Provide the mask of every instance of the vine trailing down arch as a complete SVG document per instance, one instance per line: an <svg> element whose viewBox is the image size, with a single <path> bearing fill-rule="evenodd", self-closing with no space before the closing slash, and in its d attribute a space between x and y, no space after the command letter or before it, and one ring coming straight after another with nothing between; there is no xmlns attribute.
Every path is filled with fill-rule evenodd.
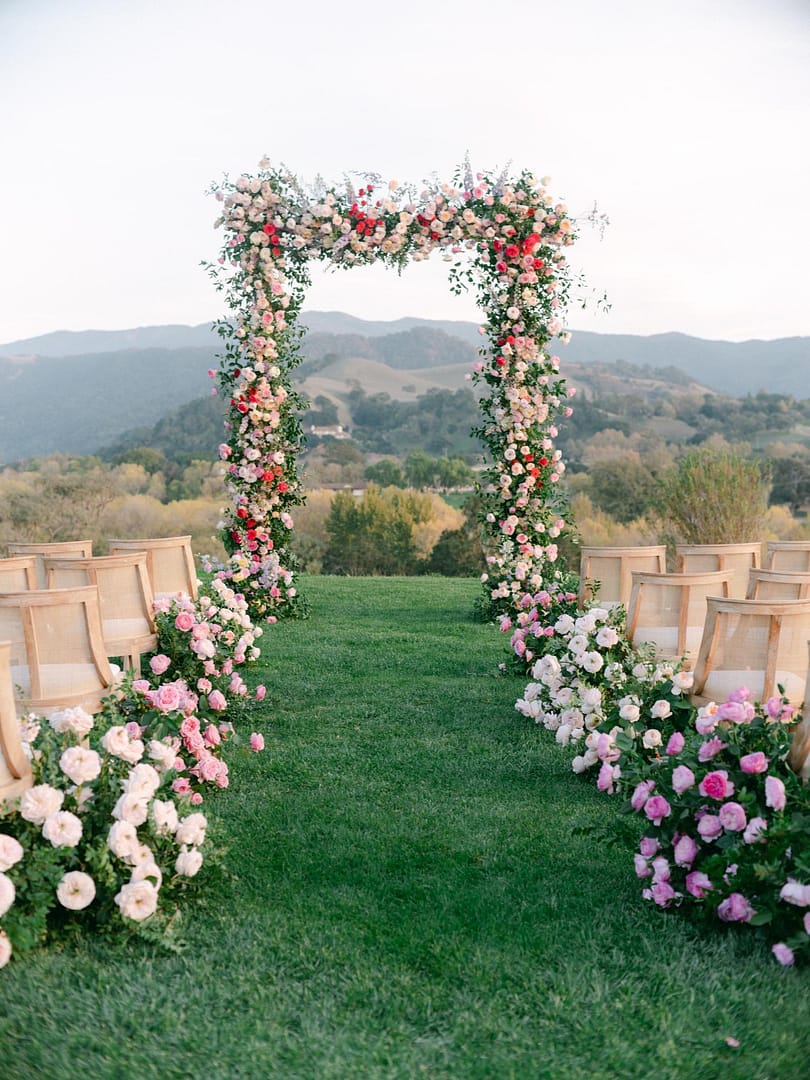
<svg viewBox="0 0 810 1080"><path fill-rule="evenodd" d="M300 608L290 549L293 507L305 501L296 466L303 439L299 413L306 403L291 387L302 331L297 324L314 258L344 268L379 262L401 269L411 260L424 260L437 248L450 264L450 287L455 293L472 286L486 318L481 330L486 340L472 378L487 385L480 403L483 424L476 431L488 448L489 460L479 484L488 555L484 586L492 614L518 612L523 597L560 581L556 541L565 525L563 503L555 487L565 467L554 444L559 416L570 415L566 383L548 346L554 336L567 341L562 317L571 282L564 250L576 237L565 206L551 198L546 184L524 170L518 177L474 175L466 164L450 183L435 183L422 191L367 175L362 183L304 188L293 175L262 160L258 173L212 186L224 209L216 224L226 232L218 264L207 266L231 313L216 326L226 346L217 378L229 400L228 439L220 447L232 500L223 529L230 560L224 574L245 590L253 616L275 618Z"/></svg>

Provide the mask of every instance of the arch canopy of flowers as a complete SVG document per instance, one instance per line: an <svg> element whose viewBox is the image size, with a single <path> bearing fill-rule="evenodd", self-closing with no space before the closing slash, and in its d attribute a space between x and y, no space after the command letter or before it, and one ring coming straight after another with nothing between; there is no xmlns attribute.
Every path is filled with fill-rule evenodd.
<svg viewBox="0 0 810 1080"><path fill-rule="evenodd" d="M303 439L299 415L305 404L290 383L302 334L297 322L309 280L309 263L316 258L341 269L378 262L400 269L439 250L450 266L450 287L456 292L473 287L484 316L482 358L471 377L483 386L479 434L489 455L481 484L482 518L488 538L489 573L483 578L493 613L516 610L521 597L558 579L555 542L565 523L555 486L565 468L554 445L559 416L570 414L566 385L548 345L557 335L566 341L562 316L571 283L564 252L576 236L565 206L551 197L546 182L525 171L516 177L473 175L467 164L450 183L433 183L423 190L366 175L361 183L329 186L320 180L308 190L286 170L272 168L265 158L256 176L244 175L211 188L223 207L216 225L225 231L219 263L208 267L231 312L216 326L226 345L218 379L229 401L228 438L220 447L232 501L223 530L230 559L226 574L246 590L254 616L272 618L295 610L299 604L290 549L293 508L305 499L296 466Z"/></svg>

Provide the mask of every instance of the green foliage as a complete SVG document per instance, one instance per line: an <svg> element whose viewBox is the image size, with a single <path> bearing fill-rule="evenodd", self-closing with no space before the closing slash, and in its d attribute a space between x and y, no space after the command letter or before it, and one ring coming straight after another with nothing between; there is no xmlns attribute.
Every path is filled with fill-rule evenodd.
<svg viewBox="0 0 810 1080"><path fill-rule="evenodd" d="M364 473L366 479L382 487L397 487L402 488L406 487L407 482L402 470L396 462L390 459L383 459L378 462L367 467Z"/></svg>
<svg viewBox="0 0 810 1080"><path fill-rule="evenodd" d="M386 393L366 394L362 388L356 387L347 396L347 404L351 414L353 436L360 445L372 452L403 455L415 451L441 456L480 456L481 444L472 432L481 419L475 396L468 387L454 391L437 389L420 396L414 401L395 401Z"/></svg>
<svg viewBox="0 0 810 1080"><path fill-rule="evenodd" d="M588 490L595 505L619 522L626 523L647 514L657 501L659 486L658 478L645 463L632 457L627 456L613 458L598 462L589 469L590 485Z"/></svg>
<svg viewBox="0 0 810 1080"><path fill-rule="evenodd" d="M425 572L451 577L478 577L485 568L485 554L482 542L479 519L480 511L480 497L471 495L465 502L463 508L465 519L464 525L458 529L442 532L427 561L425 568Z"/></svg>
<svg viewBox="0 0 810 1080"><path fill-rule="evenodd" d="M395 488L381 489L372 484L359 500L347 492L340 492L334 498L326 527L330 540L323 557L323 572L329 574L401 575L413 573L417 556L413 535L414 524L429 520L432 512L429 500L412 492L403 492Z"/></svg>

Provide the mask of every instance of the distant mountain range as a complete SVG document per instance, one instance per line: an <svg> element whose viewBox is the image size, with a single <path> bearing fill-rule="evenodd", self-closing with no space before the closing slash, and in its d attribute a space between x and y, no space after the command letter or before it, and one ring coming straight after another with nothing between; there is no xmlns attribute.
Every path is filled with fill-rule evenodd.
<svg viewBox="0 0 810 1080"><path fill-rule="evenodd" d="M150 427L183 404L210 392L207 369L215 366L221 342L208 323L193 327L174 325L115 331L61 331L0 346L0 463L53 453L90 453L116 442L125 430ZM363 320L340 312L305 312L301 319L308 329L297 383L312 397L322 394L338 402L351 385L360 385L369 393L384 392L395 398L412 399L433 387L458 389L475 360L482 340L476 323L408 318L388 322ZM626 363L654 370L676 368L704 386L736 397L761 390L810 398L810 337L736 343L704 340L677 333L645 336L576 332L570 345L559 350L574 383L585 378L588 367Z"/></svg>

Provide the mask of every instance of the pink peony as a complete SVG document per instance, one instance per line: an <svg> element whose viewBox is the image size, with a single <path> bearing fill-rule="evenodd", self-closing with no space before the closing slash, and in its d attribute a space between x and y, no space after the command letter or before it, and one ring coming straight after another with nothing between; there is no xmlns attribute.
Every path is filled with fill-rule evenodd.
<svg viewBox="0 0 810 1080"><path fill-rule="evenodd" d="M769 761L763 752L759 751L741 757L740 764L742 771L748 774L758 774L767 771Z"/></svg>
<svg viewBox="0 0 810 1080"><path fill-rule="evenodd" d="M189 612L182 611L176 616L174 625L179 631L187 632L191 630L195 623L194 616Z"/></svg>
<svg viewBox="0 0 810 1080"><path fill-rule="evenodd" d="M755 911L749 902L741 893L736 892L731 894L719 904L717 911L718 917L724 922L749 922L755 913Z"/></svg>
<svg viewBox="0 0 810 1080"><path fill-rule="evenodd" d="M163 654L157 654L149 660L150 668L155 675L161 675L171 666L171 659L167 656Z"/></svg>
<svg viewBox="0 0 810 1080"><path fill-rule="evenodd" d="M649 837L643 837L640 842L640 851L643 856L650 858L657 854L660 849L660 844L657 839Z"/></svg>
<svg viewBox="0 0 810 1080"><path fill-rule="evenodd" d="M664 880L653 885L650 891L652 898L657 905L662 907L666 907L675 899L677 894L670 884Z"/></svg>
<svg viewBox="0 0 810 1080"><path fill-rule="evenodd" d="M712 890L713 886L711 881L707 874L701 871L694 871L687 874L685 881L687 891L693 896L698 899L702 899L708 891Z"/></svg>
<svg viewBox="0 0 810 1080"><path fill-rule="evenodd" d="M674 858L676 865L687 868L691 867L698 852L698 847L693 838L687 835L683 835L678 839L673 848Z"/></svg>
<svg viewBox="0 0 810 1080"><path fill-rule="evenodd" d="M665 752L668 756L674 756L680 753L684 746L685 740L683 734L680 732L674 732L670 737L666 745Z"/></svg>
<svg viewBox="0 0 810 1080"><path fill-rule="evenodd" d="M750 819L743 833L743 839L746 844L750 844L764 838L760 836L767 828L767 820L761 817L755 817Z"/></svg>
<svg viewBox="0 0 810 1080"><path fill-rule="evenodd" d="M728 773L724 770L717 770L706 774L699 786L699 791L701 795L715 799L719 801L724 800L734 793L734 784L728 780Z"/></svg>
<svg viewBox="0 0 810 1080"><path fill-rule="evenodd" d="M794 964L794 953L788 946L780 942L773 945L771 950L774 956L781 965L786 966L790 966Z"/></svg>
<svg viewBox="0 0 810 1080"><path fill-rule="evenodd" d="M765 782L766 805L775 810L780 811L784 809L786 804L786 794L784 784L778 777L767 776Z"/></svg>
<svg viewBox="0 0 810 1080"><path fill-rule="evenodd" d="M220 690L214 690L208 696L208 703L211 708L216 711L224 711L227 707L227 702L225 697Z"/></svg>
<svg viewBox="0 0 810 1080"><path fill-rule="evenodd" d="M259 752L263 750L265 746L263 735L259 733L252 733L250 737L250 749L255 752Z"/></svg>
<svg viewBox="0 0 810 1080"><path fill-rule="evenodd" d="M728 744L723 742L717 736L701 744L698 753L698 759L702 764L711 759L728 746Z"/></svg>
<svg viewBox="0 0 810 1080"><path fill-rule="evenodd" d="M718 838L724 832L719 817L713 815L705 814L700 819L697 826L698 831L703 840L710 842Z"/></svg>
<svg viewBox="0 0 810 1080"><path fill-rule="evenodd" d="M654 789L655 785L654 781L648 780L640 782L636 787L631 797L631 805L634 811L639 812L644 806Z"/></svg>
<svg viewBox="0 0 810 1080"><path fill-rule="evenodd" d="M684 765L674 768L671 780L673 789L677 794L681 794L695 784L695 776L691 769Z"/></svg>
<svg viewBox="0 0 810 1080"><path fill-rule="evenodd" d="M671 806L663 796L652 796L646 802L644 806L644 811L649 820L653 822L654 825L659 826L664 817L669 816L671 812Z"/></svg>
<svg viewBox="0 0 810 1080"><path fill-rule="evenodd" d="M731 801L723 804L720 808L718 816L720 823L726 831L733 832L739 832L744 830L747 824L747 817L744 809L739 803Z"/></svg>

